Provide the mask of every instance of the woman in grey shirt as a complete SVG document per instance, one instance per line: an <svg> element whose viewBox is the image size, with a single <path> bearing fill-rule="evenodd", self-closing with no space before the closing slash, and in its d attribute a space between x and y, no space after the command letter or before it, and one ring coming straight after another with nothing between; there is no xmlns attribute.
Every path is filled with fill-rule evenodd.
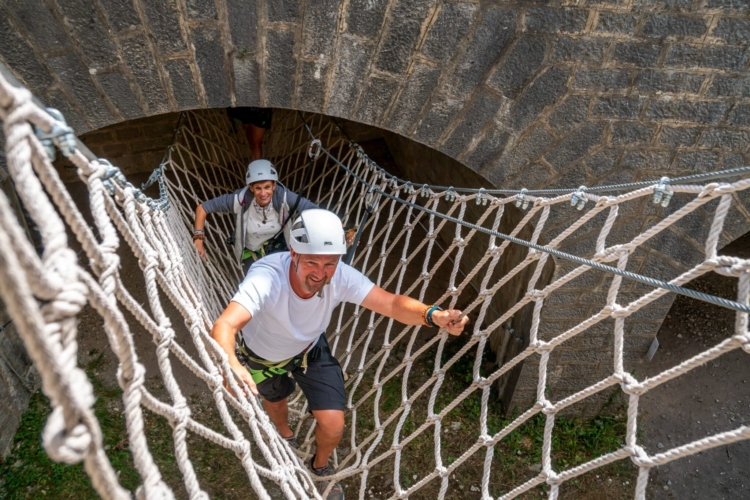
<svg viewBox="0 0 750 500"><path fill-rule="evenodd" d="M255 160L248 165L246 176L247 185L233 193L219 196L203 203L196 208L193 238L194 244L202 258L205 258L204 239L204 231L206 216L210 213L235 213L235 226L234 233L230 241L233 245L235 255L242 264L245 274L252 263L266 255L288 250L282 230L290 215L290 205L300 212L318 207L313 203L289 190L278 181L277 171L269 160Z"/></svg>

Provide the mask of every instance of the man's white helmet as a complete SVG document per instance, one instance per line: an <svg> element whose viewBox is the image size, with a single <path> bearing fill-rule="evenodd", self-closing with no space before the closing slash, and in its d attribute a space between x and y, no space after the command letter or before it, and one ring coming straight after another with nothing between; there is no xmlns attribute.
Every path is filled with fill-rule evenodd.
<svg viewBox="0 0 750 500"><path fill-rule="evenodd" d="M289 241L290 246L297 254L342 255L347 254L345 235L341 221L334 213L323 209L310 209L303 212L294 222L291 229Z"/></svg>
<svg viewBox="0 0 750 500"><path fill-rule="evenodd" d="M262 159L251 162L248 166L246 177L246 183L249 184L261 181L278 181L278 174L272 163L267 160Z"/></svg>

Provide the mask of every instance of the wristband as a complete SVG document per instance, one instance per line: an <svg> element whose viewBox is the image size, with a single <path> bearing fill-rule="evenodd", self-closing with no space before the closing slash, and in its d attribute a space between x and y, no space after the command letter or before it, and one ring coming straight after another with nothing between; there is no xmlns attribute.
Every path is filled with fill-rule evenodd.
<svg viewBox="0 0 750 500"><path fill-rule="evenodd" d="M195 243L196 240L200 240L203 241L204 239L204 235L201 231L201 233L194 233L192 238Z"/></svg>
<svg viewBox="0 0 750 500"><path fill-rule="evenodd" d="M433 327L437 327L437 325L433 322L432 318L432 314L437 310L439 311L443 311L442 308L438 307L437 305L433 305L427 310L426 311L425 316L426 322L429 326Z"/></svg>
<svg viewBox="0 0 750 500"><path fill-rule="evenodd" d="M204 233L204 230L202 229L194 229L193 231L194 235L196 233Z"/></svg>

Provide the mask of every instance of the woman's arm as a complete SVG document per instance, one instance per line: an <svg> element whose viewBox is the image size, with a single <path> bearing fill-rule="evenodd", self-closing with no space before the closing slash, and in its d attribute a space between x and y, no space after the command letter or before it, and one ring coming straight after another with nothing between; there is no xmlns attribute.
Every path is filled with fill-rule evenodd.
<svg viewBox="0 0 750 500"><path fill-rule="evenodd" d="M194 230L197 231L203 231L205 226L205 221L207 214L202 204L197 206L195 213ZM205 260L204 237L196 238L196 234L194 231L194 238L193 243L201 258Z"/></svg>

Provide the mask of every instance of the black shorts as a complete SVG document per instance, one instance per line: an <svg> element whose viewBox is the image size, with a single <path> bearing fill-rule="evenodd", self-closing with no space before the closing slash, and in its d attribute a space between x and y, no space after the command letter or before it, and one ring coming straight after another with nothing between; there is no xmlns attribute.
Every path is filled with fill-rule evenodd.
<svg viewBox="0 0 750 500"><path fill-rule="evenodd" d="M321 334L316 344L308 351L308 365L306 371L298 364L285 375L272 376L257 385L259 393L270 402L277 402L285 399L294 392L298 383L308 402L309 410L339 410L344 411L346 407L346 395L342 370L338 361L331 353L325 334ZM313 352L316 348L318 352Z"/></svg>
<svg viewBox="0 0 750 500"><path fill-rule="evenodd" d="M244 107L227 108L227 113L230 118L237 120L244 124L251 124L257 127L267 129L271 128L272 116L272 108Z"/></svg>

